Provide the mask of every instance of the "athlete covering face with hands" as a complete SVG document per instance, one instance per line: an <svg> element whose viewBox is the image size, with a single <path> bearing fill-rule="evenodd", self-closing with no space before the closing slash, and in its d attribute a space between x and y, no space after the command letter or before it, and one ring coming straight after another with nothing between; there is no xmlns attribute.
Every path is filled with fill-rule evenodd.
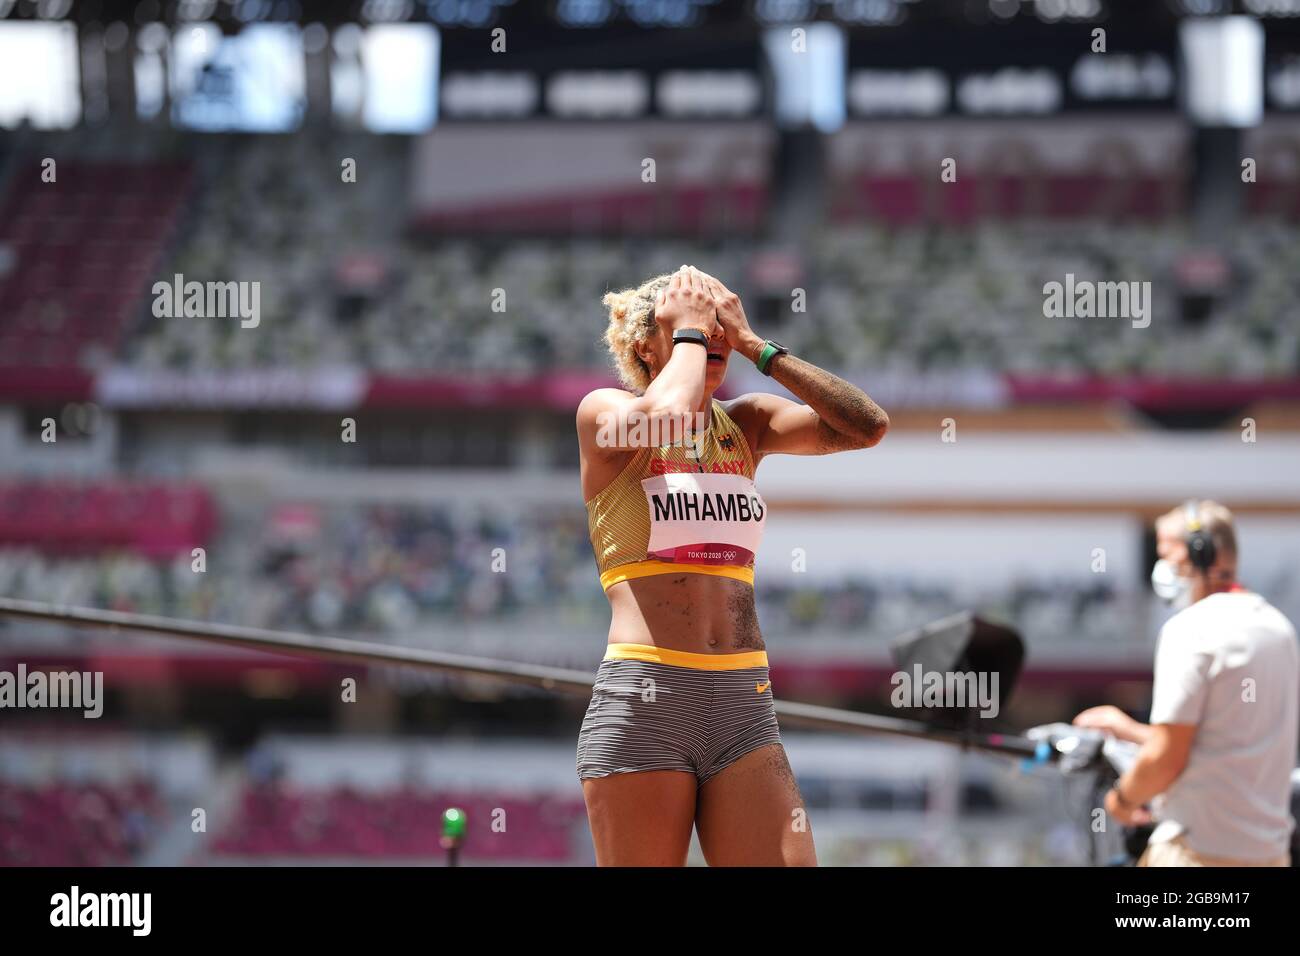
<svg viewBox="0 0 1300 956"><path fill-rule="evenodd" d="M714 277L685 265L676 272L604 298L610 314L606 340L625 388L596 389L581 401L577 413L582 489L597 566L612 612L607 649L579 736L577 763L600 865L682 865L694 830L711 865L816 865L812 833L778 733L765 647L753 603L754 561L768 511L754 481L757 465L768 454L818 455L874 446L889 428L887 414L860 389L764 340L751 329L739 297ZM791 391L800 402L760 392L723 402L713 398L736 352Z"/></svg>

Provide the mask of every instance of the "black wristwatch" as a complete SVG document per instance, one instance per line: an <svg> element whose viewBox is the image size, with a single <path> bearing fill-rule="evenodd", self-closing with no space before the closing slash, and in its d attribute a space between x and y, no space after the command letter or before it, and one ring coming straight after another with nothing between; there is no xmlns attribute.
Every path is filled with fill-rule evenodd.
<svg viewBox="0 0 1300 956"><path fill-rule="evenodd" d="M672 334L672 340L674 345L681 342L689 342L708 347L709 338L702 330L693 328L676 329Z"/></svg>

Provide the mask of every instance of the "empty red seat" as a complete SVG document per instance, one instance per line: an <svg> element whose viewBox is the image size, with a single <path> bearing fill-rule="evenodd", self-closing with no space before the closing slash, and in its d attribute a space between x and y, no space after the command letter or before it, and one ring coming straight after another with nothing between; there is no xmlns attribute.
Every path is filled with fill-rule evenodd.
<svg viewBox="0 0 1300 956"><path fill-rule="evenodd" d="M77 367L91 347L114 350L128 315L145 294L148 278L181 207L189 179L188 167L169 163L138 164L62 162L57 183L35 191L15 181L6 196L0 197L0 238L14 245L18 262L0 281L0 307L14 316L0 321L0 330L16 320L22 327L63 335L63 342L53 342L39 336L21 336L0 358L0 364L63 368ZM92 314L100 321L90 324L76 321L65 327L60 312ZM78 297L78 292L93 293L97 298Z"/></svg>

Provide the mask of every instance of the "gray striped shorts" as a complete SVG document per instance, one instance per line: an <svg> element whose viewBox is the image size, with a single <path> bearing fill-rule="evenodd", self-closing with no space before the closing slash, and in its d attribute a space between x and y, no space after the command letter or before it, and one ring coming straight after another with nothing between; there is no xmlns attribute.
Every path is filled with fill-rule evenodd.
<svg viewBox="0 0 1300 956"><path fill-rule="evenodd" d="M580 779L599 778L614 774L654 770L673 770L694 773L700 786L746 754L780 739L767 665L727 670L702 670L691 667L637 660L607 658L599 665L591 700L579 733L576 768Z"/></svg>

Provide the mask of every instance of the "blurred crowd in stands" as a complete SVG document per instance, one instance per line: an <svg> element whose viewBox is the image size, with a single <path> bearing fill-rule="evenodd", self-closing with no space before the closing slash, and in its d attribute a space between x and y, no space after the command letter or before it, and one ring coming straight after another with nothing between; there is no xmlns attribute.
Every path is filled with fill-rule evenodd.
<svg viewBox="0 0 1300 956"><path fill-rule="evenodd" d="M1175 274L1180 256L1194 247L1176 226L1118 227L1085 223L984 225L959 231L848 226L823 230L810 250L799 284L775 298L784 307L750 316L802 356L826 367L900 372L1076 373L1265 377L1294 375L1300 367L1300 243L1292 226L1253 226L1234 238L1234 281L1201 319L1188 321ZM497 244L455 239L424 246L389 243L366 261L392 282L349 292L339 278L348 266L335 255L203 241L184 249L176 271L204 275L265 276L262 327L243 331L237 322L151 320L127 346L128 361L138 367L299 369L348 364L390 373L543 372L558 368L605 368L600 295L690 262L712 271L745 296L756 246L625 240L519 240ZM1150 326L1136 329L1126 318L1045 318L1044 285L1075 280L1150 283ZM806 291L806 311L795 312L794 287ZM308 250L321 239L303 237Z"/></svg>
<svg viewBox="0 0 1300 956"><path fill-rule="evenodd" d="M251 139L207 169L163 275L183 274L187 280L260 281L261 324L252 330L233 320L156 318L145 314L119 348L119 359L135 369L318 369L351 366L389 373L454 374L606 367L600 297L606 289L629 286L690 261L716 274L744 296L776 303L767 332L814 362L842 370L1129 373L1252 377L1294 375L1300 367L1300 245L1294 225L1254 220L1218 242L1228 252L1220 294L1189 308L1181 292L1186 256L1204 249L1180 222L1110 224L1087 220L982 222L970 227L828 225L796 254L796 267L780 283L756 276L765 247L751 240L623 239L485 239L420 237L406 231L405 153L385 138L361 137L339 148L357 160L358 179L344 183L334 167L313 160L314 143L304 138ZM1046 318L1043 286L1069 275L1079 280L1152 283L1151 326L1136 329L1123 319ZM806 292L806 311L793 312L795 287Z"/></svg>
<svg viewBox="0 0 1300 956"><path fill-rule="evenodd" d="M476 861L569 862L575 855L575 833L585 822L585 807L580 797L561 798L500 793L439 791L405 786L377 793L365 793L346 786L309 790L273 782L250 783L241 795L238 815L212 846L216 854L238 857L428 859L441 856L441 816L447 807L457 807L478 825L467 830L461 853ZM487 825L495 816L505 827L494 832Z"/></svg>
<svg viewBox="0 0 1300 956"><path fill-rule="evenodd" d="M43 866L118 866L137 862L158 828L164 813L163 802L153 783L144 777L127 783L89 782L58 778L34 786L0 780L0 865Z"/></svg>
<svg viewBox="0 0 1300 956"><path fill-rule="evenodd" d="M1300 249L1294 227L1253 222L1223 240L1231 252L1224 295L1198 315L1180 293L1180 259L1199 247L1178 225L1106 224L1080 221L1059 223L987 224L968 230L916 230L896 232L870 227L842 228L822 235L813 253L808 315L792 315L782 341L811 360L845 368L893 369L900 371L967 370L1047 374L1071 372L1113 376L1136 374L1251 378L1293 375L1300 369ZM1121 318L1046 318L1044 285L1067 282L1067 276L1091 282L1150 282L1150 326L1142 329Z"/></svg>
<svg viewBox="0 0 1300 956"><path fill-rule="evenodd" d="M45 729L39 744L18 734L0 735L0 865L83 866L233 864L439 863L445 858L441 817L448 808L460 809L466 821L460 856L468 865L590 864L592 852L582 797L568 784L572 752L568 744L530 742L526 753L486 742L468 749L439 740L398 742L370 737L295 736L288 744L271 736L221 756L211 737L191 732L179 738L113 731L97 739ZM1078 864L1086 849L1082 831L1056 803L1065 795L1055 776L1031 779L1008 764L961 765L958 798L950 802L931 789L939 780L900 779L896 767L883 768L857 748L851 772L800 772L800 784L819 825L819 855L825 865L979 865ZM546 765L546 785L502 783L499 767L512 753L523 777ZM202 827L196 825L196 807L203 807ZM704 862L696 847L690 861Z"/></svg>
<svg viewBox="0 0 1300 956"><path fill-rule="evenodd" d="M0 593L13 597L284 629L393 635L437 624L525 621L532 625L599 627L607 614L590 550L585 517L580 510L512 509L505 505L369 504L270 505L224 523L222 535L207 547L205 571L198 573L188 550L172 561L125 550L78 556L48 554L32 548L0 547ZM1111 585L1089 579L1011 581L997 591L972 593L935 581L855 575L832 581L790 575L766 577L758 593L760 619L770 635L824 634L884 640L946 614L973 607L1019 624L1028 639L1134 641L1142 634L1141 605Z"/></svg>

